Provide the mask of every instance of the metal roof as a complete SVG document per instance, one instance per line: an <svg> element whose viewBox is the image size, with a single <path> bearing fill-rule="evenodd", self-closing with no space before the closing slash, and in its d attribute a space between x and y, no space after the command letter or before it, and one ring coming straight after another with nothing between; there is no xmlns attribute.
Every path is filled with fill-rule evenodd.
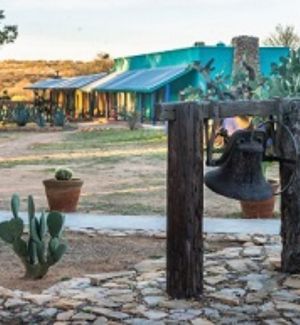
<svg viewBox="0 0 300 325"><path fill-rule="evenodd" d="M50 89L54 88L65 79L59 78L51 78L53 79L48 79L37 81L39 82L34 83L27 87L24 88L26 89Z"/></svg>
<svg viewBox="0 0 300 325"><path fill-rule="evenodd" d="M77 89L85 86L93 82L106 76L106 73L100 73L98 74L86 75L73 77L69 78L57 78L42 80L35 83L28 87L26 88L29 89Z"/></svg>
<svg viewBox="0 0 300 325"><path fill-rule="evenodd" d="M81 91L86 92L90 92L97 88L103 84L111 80L122 73L123 72L113 72L109 74L108 74L102 78L91 83L85 86L80 88Z"/></svg>
<svg viewBox="0 0 300 325"><path fill-rule="evenodd" d="M184 66L167 67L159 68L141 69L128 71L121 73L114 78L109 81L102 83L93 89L104 92L115 92L119 91L138 92L151 92L178 78L191 71L189 67L186 65Z"/></svg>

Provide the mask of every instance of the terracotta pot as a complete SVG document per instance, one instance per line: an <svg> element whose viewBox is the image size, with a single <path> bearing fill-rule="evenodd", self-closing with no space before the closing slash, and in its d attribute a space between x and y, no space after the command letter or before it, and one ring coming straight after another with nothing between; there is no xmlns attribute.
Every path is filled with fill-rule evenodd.
<svg viewBox="0 0 300 325"><path fill-rule="evenodd" d="M240 201L241 208L243 213L244 218L273 218L274 214L275 200L275 196L272 196L271 198L267 200L257 201ZM277 181L273 180L268 180L268 181L272 187L273 193L276 193L279 187L279 183Z"/></svg>
<svg viewBox="0 0 300 325"><path fill-rule="evenodd" d="M50 210L54 210L64 212L72 212L76 211L77 203L78 203L82 185L83 185L83 181L79 179L63 180L49 179L43 181L48 202L49 208Z"/></svg>

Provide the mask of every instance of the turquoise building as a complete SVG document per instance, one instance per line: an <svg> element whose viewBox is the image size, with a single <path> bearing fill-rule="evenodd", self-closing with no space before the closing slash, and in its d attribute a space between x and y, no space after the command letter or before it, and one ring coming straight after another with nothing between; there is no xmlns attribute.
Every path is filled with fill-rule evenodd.
<svg viewBox="0 0 300 325"><path fill-rule="evenodd" d="M226 46L222 43L215 46L196 46L185 48L132 56L128 57L115 59L115 76L109 80L102 79L93 87L93 91L99 96L104 96L106 99L103 104L107 106L107 117L116 116L125 112L136 110L141 113L142 119L154 121L157 118L155 110L155 104L165 102L176 101L180 99L180 92L188 87L199 87L203 86L203 80L200 74L193 67L195 63L200 62L203 66L212 59L214 60L213 65L214 69L212 75L222 73L226 76L231 76L239 60L236 46ZM245 44L243 44L243 60L248 55L250 63L253 62L258 72L264 76L268 76L271 72L271 67L272 63L278 63L281 57L287 56L289 52L289 48L283 47L257 47L256 51L252 57L245 49Z"/></svg>
<svg viewBox="0 0 300 325"><path fill-rule="evenodd" d="M52 93L57 88L68 100L74 106L73 110L68 105L68 110L74 113L75 118L79 116L90 117L103 117L107 119L122 119L127 112L138 111L142 121L146 120L155 122L159 115L155 110L156 104L163 102L178 101L183 90L189 87L204 87L204 81L202 76L195 68L195 64L205 65L213 59L213 65L212 77L217 74L231 77L236 69L245 61L255 69L258 75L267 76L271 73L272 63L279 63L281 57L289 55L289 47L259 47L259 38L248 36L238 36L232 40L231 47L221 43L214 46L207 46L201 43L197 43L193 46L184 48L124 57L115 59L114 70L108 74L97 74L87 82L88 76L78 77L74 79L84 79L84 84L69 89L65 84L69 84L74 78L66 80L50 80L51 85L49 87L49 79L29 86L31 90L40 89L43 85L43 91L49 88Z"/></svg>

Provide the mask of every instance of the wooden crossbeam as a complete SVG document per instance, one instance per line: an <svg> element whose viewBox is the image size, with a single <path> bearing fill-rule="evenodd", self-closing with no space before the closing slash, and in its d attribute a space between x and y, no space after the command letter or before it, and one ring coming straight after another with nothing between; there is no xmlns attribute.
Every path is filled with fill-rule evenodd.
<svg viewBox="0 0 300 325"><path fill-rule="evenodd" d="M203 112L202 115L204 119L217 118L222 118L238 116L257 116L266 117L272 115L280 115L281 111L281 105L285 103L277 99L273 99L269 100L249 100L227 101L218 101L220 102L212 101L186 102L192 104ZM175 116L175 111L178 107L182 107L183 103L181 102L174 102L168 103L160 104L162 109L161 120L174 120Z"/></svg>

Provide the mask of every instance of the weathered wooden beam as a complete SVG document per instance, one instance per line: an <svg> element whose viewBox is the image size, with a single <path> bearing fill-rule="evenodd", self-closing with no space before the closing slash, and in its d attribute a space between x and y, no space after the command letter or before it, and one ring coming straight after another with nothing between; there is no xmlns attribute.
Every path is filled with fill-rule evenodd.
<svg viewBox="0 0 300 325"><path fill-rule="evenodd" d="M271 100L248 100L226 101L208 101L190 102L203 112L203 119L212 118L222 118L238 116L257 116L266 117L270 115L279 115L279 100L273 99ZM169 103L162 104L162 112L161 119L171 120L174 119L174 110L181 106L185 102L175 102Z"/></svg>
<svg viewBox="0 0 300 325"><path fill-rule="evenodd" d="M294 273L300 273L300 164L294 165L296 164L285 162L280 162L280 169L281 185L283 189L289 182L291 177L295 175L295 179L291 186L281 195L281 227L282 245L281 264L283 272ZM282 122L290 131L295 138L295 145L294 145L288 132L282 128L279 131L280 133L278 137L279 142L278 146L281 154L284 158L291 159L295 159L295 153L298 157L298 161L300 162L299 158L300 148L300 100L294 100L292 101L284 101L281 106L282 116ZM296 145L298 153L296 152L294 147ZM294 173L296 168L296 174Z"/></svg>
<svg viewBox="0 0 300 325"><path fill-rule="evenodd" d="M203 212L203 124L202 111L193 103L184 103L173 108L174 119L169 121L168 132L168 181L167 186L168 190L167 197L167 293L173 298L184 298L199 297L203 290L203 239L202 234Z"/></svg>

